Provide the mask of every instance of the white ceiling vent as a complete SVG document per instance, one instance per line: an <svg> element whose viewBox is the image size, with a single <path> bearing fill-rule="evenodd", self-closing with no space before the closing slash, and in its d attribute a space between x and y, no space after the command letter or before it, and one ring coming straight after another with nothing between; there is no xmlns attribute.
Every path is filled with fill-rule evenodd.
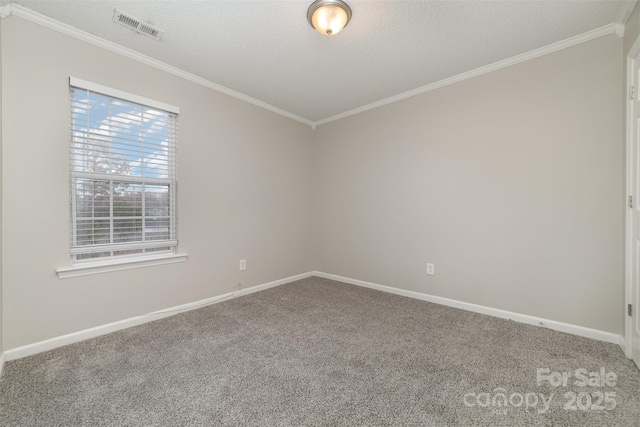
<svg viewBox="0 0 640 427"><path fill-rule="evenodd" d="M157 40L161 40L164 33L164 31L152 25L123 12L115 8L113 17L113 21L118 23L131 29L141 34L143 34Z"/></svg>

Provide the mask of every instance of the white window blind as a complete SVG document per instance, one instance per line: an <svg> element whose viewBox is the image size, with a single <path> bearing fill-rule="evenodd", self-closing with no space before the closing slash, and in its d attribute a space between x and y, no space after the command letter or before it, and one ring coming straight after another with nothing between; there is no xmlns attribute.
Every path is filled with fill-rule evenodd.
<svg viewBox="0 0 640 427"><path fill-rule="evenodd" d="M73 78L70 81L70 99L71 239L71 255L74 262L174 252L177 245L176 165L177 121L178 108Z"/></svg>

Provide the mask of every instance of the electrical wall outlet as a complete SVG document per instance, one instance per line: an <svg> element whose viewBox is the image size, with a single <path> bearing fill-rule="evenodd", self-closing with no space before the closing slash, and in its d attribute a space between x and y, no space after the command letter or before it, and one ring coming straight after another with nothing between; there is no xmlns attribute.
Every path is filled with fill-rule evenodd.
<svg viewBox="0 0 640 427"><path fill-rule="evenodd" d="M242 259L244 260L240 260L239 265L239 270L242 271L246 270L246 260Z"/></svg>
<svg viewBox="0 0 640 427"><path fill-rule="evenodd" d="M435 275L435 267L433 263L427 263L427 274L430 275Z"/></svg>

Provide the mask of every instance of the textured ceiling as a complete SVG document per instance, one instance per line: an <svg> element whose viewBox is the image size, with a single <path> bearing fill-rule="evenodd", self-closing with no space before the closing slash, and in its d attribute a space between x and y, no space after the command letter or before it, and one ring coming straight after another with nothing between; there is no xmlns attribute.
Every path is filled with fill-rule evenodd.
<svg viewBox="0 0 640 427"><path fill-rule="evenodd" d="M313 30L306 20L306 11L311 1L196 1L112 0L41 1L19 0L14 2L44 15L126 47L311 121L317 121L486 65L613 23L624 1L521 1L348 1L353 11L353 18L347 27L335 37L325 37ZM114 7L166 30L161 43L138 34L112 21Z"/></svg>

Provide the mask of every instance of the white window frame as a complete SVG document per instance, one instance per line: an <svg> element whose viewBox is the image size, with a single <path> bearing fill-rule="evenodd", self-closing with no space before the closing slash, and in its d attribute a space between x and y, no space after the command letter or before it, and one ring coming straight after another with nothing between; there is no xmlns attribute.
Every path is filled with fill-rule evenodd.
<svg viewBox="0 0 640 427"><path fill-rule="evenodd" d="M70 191L71 223L71 240L70 245L71 267L58 268L57 273L59 278L63 278L163 264L182 262L186 260L187 254L176 254L177 242L176 230L177 226L177 202L175 169L169 179L157 178L123 176L74 171L70 164L71 184L77 179L82 178L109 181L111 186L116 181L137 182L142 185L155 184L169 185L171 201L170 222L171 235L169 240L125 243L104 245L93 245L84 247L74 246L76 237L75 198L75 191L72 184ZM168 104L73 77L69 78L69 87L86 90L110 97L179 115L179 108ZM113 251L137 249L143 249L149 247L165 247L170 248L165 251L127 255L113 256ZM94 258L86 260L76 260L76 255L98 251L103 247L108 252L112 252L111 256L103 258Z"/></svg>

